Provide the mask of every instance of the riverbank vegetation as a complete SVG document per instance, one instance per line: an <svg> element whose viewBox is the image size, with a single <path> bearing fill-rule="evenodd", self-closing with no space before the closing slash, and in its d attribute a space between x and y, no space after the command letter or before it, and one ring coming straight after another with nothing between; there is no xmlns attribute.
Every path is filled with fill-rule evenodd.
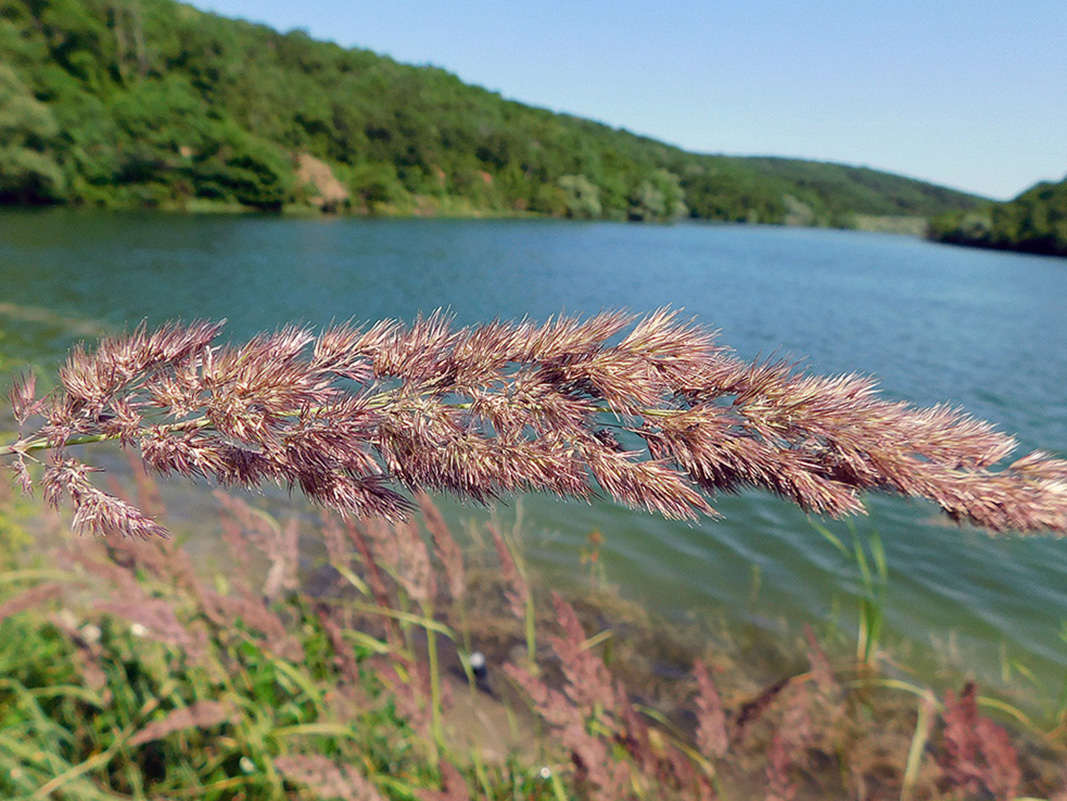
<svg viewBox="0 0 1067 801"><path fill-rule="evenodd" d="M929 236L935 240L955 244L1025 252L1044 255L1067 256L1067 178L1058 183L1042 182L1027 190L1011 201L968 211L956 211L935 217L930 223Z"/></svg>
<svg viewBox="0 0 1067 801"><path fill-rule="evenodd" d="M590 121L512 102L436 68L406 66L367 51L314 41L300 31L282 34L261 26L215 16L169 0L0 0L0 202L201 209L214 206L272 210L303 206L356 213L482 215L534 214L587 219L665 220L679 218L854 227L873 217L920 217L976 207L978 198L873 170L790 160L699 155Z"/></svg>
<svg viewBox="0 0 1067 801"><path fill-rule="evenodd" d="M712 513L704 495L755 485L827 514L862 513L856 492L875 489L931 498L950 514L998 530L1067 530L1066 463L1038 452L994 470L1014 443L980 422L941 407L924 410L878 400L868 381L804 376L784 365L738 362L694 324L663 311L635 321L623 315L454 329L440 316L361 329L335 325L317 335L290 327L240 345L214 345L220 326L198 323L137 330L70 353L54 392L40 398L31 379L16 381L9 396L19 432L0 451L26 491L38 485L51 508L70 500L73 528L108 537L72 539L55 513L5 487L0 501L0 788L9 798L421 798L980 798L1051 797L1066 790L1067 706L1035 716L966 682L937 692L882 665L880 610L887 573L878 540L823 534L860 565L866 586L854 644L809 630L780 645L752 648L728 628L676 633L605 592L570 598L547 593L524 563L517 532L492 524L458 541L421 486L480 501L526 489L582 497L596 492L673 517ZM303 490L324 511L281 520L230 495L215 494L225 524L214 556L197 560L164 535L165 508L142 467L249 489L265 481ZM136 454L132 488L114 481L106 492L81 449L108 439ZM591 535L586 556L597 590L599 539Z"/></svg>
<svg viewBox="0 0 1067 801"><path fill-rule="evenodd" d="M59 519L5 489L0 503L0 790L5 797L35 799L500 799L893 799L1058 797L1065 790L1065 710L1036 717L960 678L955 688L935 691L886 662L878 640L856 649L827 631L753 636L737 627L671 629L601 589L568 598L549 593L523 563L519 533L491 525L457 541L428 497L419 496L421 523L345 522L332 516L276 518L238 499L218 493L214 504L224 524L215 562L195 559L169 539L72 539ZM154 483L139 480L126 499L166 518Z"/></svg>

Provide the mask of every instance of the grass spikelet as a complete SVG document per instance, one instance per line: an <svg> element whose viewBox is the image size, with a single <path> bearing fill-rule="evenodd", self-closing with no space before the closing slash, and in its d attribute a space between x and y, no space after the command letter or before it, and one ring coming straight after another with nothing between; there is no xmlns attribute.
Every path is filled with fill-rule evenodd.
<svg viewBox="0 0 1067 801"><path fill-rule="evenodd" d="M189 706L173 710L161 719L151 722L133 735L127 742L130 747L137 747L163 738L175 732L193 728L205 729L217 726L235 719L237 714L233 708L222 702L206 699L195 702Z"/></svg>
<svg viewBox="0 0 1067 801"><path fill-rule="evenodd" d="M566 690L572 701L588 716L595 716L602 712L613 713L616 708L615 687L603 662L588 646L584 632L573 607L553 592L553 602L558 622L563 632L563 636L550 637L550 642L560 660L560 664L567 681Z"/></svg>
<svg viewBox="0 0 1067 801"><path fill-rule="evenodd" d="M24 375L16 377L8 394L8 399L17 422L21 426L34 414L40 409L40 403L36 398L36 375L29 373Z"/></svg>
<svg viewBox="0 0 1067 801"><path fill-rule="evenodd" d="M729 746L729 740L726 727L726 721L721 699L707 668L700 659L694 663L693 673L697 683L696 707L698 715L697 746L705 756L719 758L724 756Z"/></svg>
<svg viewBox="0 0 1067 801"><path fill-rule="evenodd" d="M968 682L958 697L951 691L946 692L944 701L942 747L938 759L946 789L954 789L972 796L986 794L1001 801L1008 801L1015 798L1022 776L1018 763L1018 756L1004 728L980 715L977 706L977 688L973 682Z"/></svg>
<svg viewBox="0 0 1067 801"><path fill-rule="evenodd" d="M273 763L278 772L294 783L308 787L321 799L341 799L345 801L382 801L383 797L375 786L350 765L339 766L326 757L318 755L293 755L276 757Z"/></svg>

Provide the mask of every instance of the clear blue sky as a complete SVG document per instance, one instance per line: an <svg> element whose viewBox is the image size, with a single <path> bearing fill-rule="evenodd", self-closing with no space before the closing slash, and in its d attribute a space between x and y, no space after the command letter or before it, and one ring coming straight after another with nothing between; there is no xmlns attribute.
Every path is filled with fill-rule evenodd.
<svg viewBox="0 0 1067 801"><path fill-rule="evenodd" d="M688 0L660 3L631 0L524 0L193 0L198 8L267 24L282 31L300 27L316 38L369 49L408 64L433 64L514 100L599 120L700 152L782 155L870 166L1005 200L1040 180L1061 180L1067 172L1067 0Z"/></svg>

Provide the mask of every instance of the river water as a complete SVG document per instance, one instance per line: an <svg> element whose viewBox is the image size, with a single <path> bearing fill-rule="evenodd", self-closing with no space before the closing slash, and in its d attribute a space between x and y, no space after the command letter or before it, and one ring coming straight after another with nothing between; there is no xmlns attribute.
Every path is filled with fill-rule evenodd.
<svg viewBox="0 0 1067 801"><path fill-rule="evenodd" d="M293 320L319 326L337 320L411 319L417 312L446 307L460 323L624 308L641 313L669 304L720 330L720 340L745 357L800 357L813 373L861 372L878 377L884 396L925 405L947 400L1019 436L1021 451L1040 447L1067 456L1067 260L955 248L892 235L751 226L590 224L532 221L364 220L17 211L0 214L0 371L54 367L70 343L139 322L224 317L235 341ZM776 498L754 493L715 501L725 519L693 525L669 522L600 502L590 506L534 496L520 503L527 559L554 583L574 583L588 570L579 557L593 529L604 535L600 561L609 582L659 613L683 620L704 614L796 624L833 617L853 627L857 597L863 592L860 571L819 534L804 515ZM1051 537L999 537L947 525L925 504L878 498L854 530L862 542L877 534L885 544L889 573L885 606L886 634L931 671L943 661L992 681L1015 661L1055 696L1067 674L1067 542ZM449 504L456 518L478 517L480 511ZM844 523L829 525L847 543L851 535ZM497 514L515 517L515 504Z"/></svg>

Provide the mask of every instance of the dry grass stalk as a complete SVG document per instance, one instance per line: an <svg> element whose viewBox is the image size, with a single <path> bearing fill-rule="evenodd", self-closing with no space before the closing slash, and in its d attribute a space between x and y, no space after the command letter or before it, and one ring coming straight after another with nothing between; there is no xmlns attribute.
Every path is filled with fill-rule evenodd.
<svg viewBox="0 0 1067 801"><path fill-rule="evenodd" d="M510 547L501 534L494 525L490 524L487 527L492 537L500 568L505 590L505 597L511 611L515 618L521 621L525 620L528 613L528 606L531 600L531 590L523 572L519 570Z"/></svg>
<svg viewBox="0 0 1067 801"><path fill-rule="evenodd" d="M436 595L436 578L430 558L429 551L418 527L413 520L393 524L393 540L397 543L399 562L396 566L396 578L408 597L424 607L432 602Z"/></svg>
<svg viewBox="0 0 1067 801"><path fill-rule="evenodd" d="M418 733L423 742L432 743L433 723L431 677L428 665L422 661L417 661L412 655L396 650L385 656L376 658L373 664L373 671L376 677L390 692L400 716Z"/></svg>
<svg viewBox="0 0 1067 801"><path fill-rule="evenodd" d="M339 565L347 570L351 566L352 556L345 533L337 517L322 509L319 516L320 523L319 527L328 556L331 565Z"/></svg>
<svg viewBox="0 0 1067 801"><path fill-rule="evenodd" d="M780 728L775 734L768 752L768 765L767 769L768 787L765 797L766 801L793 801L797 789L789 774L792 767L792 762L786 737Z"/></svg>
<svg viewBox="0 0 1067 801"><path fill-rule="evenodd" d="M359 666L351 648L344 638L344 629L342 623L334 617L338 614L325 604L316 604L315 612L318 619L329 639L334 653L334 663L347 688L359 687L361 679Z"/></svg>
<svg viewBox="0 0 1067 801"><path fill-rule="evenodd" d="M838 700L842 690L836 678L828 657L820 645L810 624L804 624L804 635L807 642L807 653L811 668L811 675L820 696L824 701Z"/></svg>
<svg viewBox="0 0 1067 801"><path fill-rule="evenodd" d="M696 735L697 746L706 757L720 758L725 755L729 745L725 716L720 696L704 663L699 659L694 662L694 676L697 682L698 692L696 699L696 705L698 724Z"/></svg>
<svg viewBox="0 0 1067 801"><path fill-rule="evenodd" d="M94 609L130 621L135 627L140 636L182 649L195 658L202 655L206 646L202 639L190 632L179 618L173 602L169 599L152 597L142 592L137 597L124 599L120 601L97 600L93 605Z"/></svg>
<svg viewBox="0 0 1067 801"><path fill-rule="evenodd" d="M861 492L875 490L931 499L952 517L997 531L1067 530L1067 461L1033 453L998 471L992 468L1015 447L1013 439L955 409L939 406L923 409L879 399L870 378L805 376L786 363L744 363L714 343L713 333L662 309L641 319L613 311L582 321L562 316L539 325L526 321L455 328L439 313L407 325L388 320L364 329L344 323L318 332L291 326L241 345L215 344L222 324L170 324L151 332L143 325L126 335L104 339L93 351L75 347L60 372L61 387L52 397L37 399L32 379L17 381L9 397L22 425L38 413L46 419L37 432L3 448L20 483L29 489L27 462L39 449L54 449L43 479L47 499L55 505L67 496L75 508L75 528L101 534L159 535L163 529L143 513L92 486L88 468L69 455L69 445L113 438L139 451L146 466L161 474L207 477L226 486L256 487L265 482L302 489L308 497L345 515L404 519L413 504L398 490L437 490L484 502L505 493L541 491L583 499L602 492L620 502L677 519L713 513L707 496L755 485L783 496L808 510L835 515L862 513Z"/></svg>
<svg viewBox="0 0 1067 801"><path fill-rule="evenodd" d="M300 662L306 657L299 640L289 632L285 624L263 601L260 596L248 595L240 597L219 594L202 586L199 599L201 612L213 624L223 630L231 630L237 622L246 628L260 633L264 636L259 643L264 649L292 662Z"/></svg>
<svg viewBox="0 0 1067 801"><path fill-rule="evenodd" d="M977 690L974 682L967 682L958 698L949 690L945 696L943 717L944 721L943 746L938 759L946 789L964 793L969 797L986 796L1005 800L1015 798L1022 778L1017 753L1005 729L979 714L977 706Z"/></svg>
<svg viewBox="0 0 1067 801"><path fill-rule="evenodd" d="M558 622L563 631L563 635L548 638L559 659L566 681L566 692L578 708L589 718L594 718L603 713L614 713L616 709L616 688L602 660L588 645L584 631L573 607L554 592L553 601Z"/></svg>
<svg viewBox="0 0 1067 801"><path fill-rule="evenodd" d="M525 669L509 663L504 666L506 673L530 698L536 712L552 729L558 742L570 756L578 786L586 786L589 797L610 799L627 796L618 790L628 785L631 772L626 762L613 760L609 743L590 731L590 721L585 712L573 701L574 688L568 684L565 692L554 689Z"/></svg>
<svg viewBox="0 0 1067 801"><path fill-rule="evenodd" d="M527 692L552 741L558 742L571 768L549 761L564 793L587 798L697 798L732 797L736 783L750 792L764 780L769 799L803 798L836 794L839 781L847 781L855 797L895 796L898 782L902 797L1015 797L1018 793L1056 797L1049 788L1063 786L1059 773L1038 779L1031 744L1013 748L1007 731L979 715L975 688L945 698L943 722L927 741L936 716L931 705L911 738L882 739L884 724L858 708L809 628L806 632L811 671L782 679L726 711L705 666L694 665L695 699L679 716L652 695L611 677L573 609L557 599L555 636L545 636L556 656L534 667L505 665L505 672ZM325 664L336 683L321 698L331 722L356 720L370 709L391 709L418 734L404 744L430 747L433 708L448 709L448 693L434 695L429 667L409 644L393 639L389 650L360 662L347 632L368 619L367 608L303 596L294 607L308 610L299 626L246 594L225 601L191 573L183 553L167 540L77 541L59 563L75 563L80 581L44 586L39 602L52 595L49 586L62 587L67 602L99 580L112 600L96 604L85 622L66 609L49 617L74 646L81 682L97 693L99 706L112 702L109 675L101 668L147 637L149 652L178 670L195 667L216 686L226 685L226 670L242 670L240 654L251 644L314 678ZM376 787L346 765L372 765L333 753L329 758L282 756L281 774L320 797L375 797ZM191 729L223 725L237 709L199 700L211 696L200 690L169 705L130 741L134 746L187 731L171 742L231 740L209 732L194 737ZM466 783L444 755L438 789L411 788L415 797L440 800L467 797ZM393 564L381 568L398 576L404 560L395 526L368 520L378 541L393 540ZM317 630L306 653L294 639L289 647L278 639L286 628L309 634L317 620L328 643L325 654ZM390 581L386 608L398 609L407 591ZM241 526L234 531L248 550L259 535ZM329 534L339 555L344 548L342 528ZM364 687L369 676L386 689L381 695ZM135 628L114 627L114 615L141 625ZM367 574L378 567L364 542Z"/></svg>
<svg viewBox="0 0 1067 801"><path fill-rule="evenodd" d="M718 797L713 783L715 769L708 757L720 757L726 750L725 714L703 666L697 666L698 685L705 698L697 701L698 722L697 747L704 755L695 759L687 747L681 746L636 708L625 685L611 676L602 659L591 648L573 607L554 595L560 635L548 637L558 661L560 678L558 690L543 673L535 677L528 669L508 663L503 667L508 676L527 694L537 715L550 727L553 737L569 756L574 769L574 781L585 797L608 799L654 797L709 799ZM618 758L620 748L628 758Z"/></svg>
<svg viewBox="0 0 1067 801"><path fill-rule="evenodd" d="M273 761L275 768L288 780L294 783L304 785L312 790L317 797L325 799L343 799L343 801L381 801L382 796L374 785L350 765L338 766L326 757L318 755L293 755L276 757Z"/></svg>
<svg viewBox="0 0 1067 801"><path fill-rule="evenodd" d="M355 545L366 568L366 578L377 604L386 609L391 606L392 601L386 585L382 571L379 566L368 540L360 526L351 521L345 521L345 530L350 541ZM392 555L395 561L398 557L395 547L386 552ZM386 545L394 545L390 539Z"/></svg>
<svg viewBox="0 0 1067 801"><path fill-rule="evenodd" d="M442 786L440 790L430 790L426 789L416 792L420 801L470 801L471 795L465 779L458 769L450 761L443 761L439 766Z"/></svg>
<svg viewBox="0 0 1067 801"><path fill-rule="evenodd" d="M193 593L199 584L195 569L188 553L171 540L158 538L148 541L126 538L118 538L107 541L104 546L112 561L117 564L132 570L137 569L165 584L170 584Z"/></svg>
<svg viewBox="0 0 1067 801"><path fill-rule="evenodd" d="M236 719L239 715L229 704L211 700L199 700L186 707L176 709L168 713L164 718L149 723L129 739L128 745L134 747L161 739L172 733L192 728L211 728Z"/></svg>
<svg viewBox="0 0 1067 801"><path fill-rule="evenodd" d="M0 605L0 622L23 611L40 606L62 595L64 590L63 585L57 582L48 582L39 584L9 598Z"/></svg>
<svg viewBox="0 0 1067 801"><path fill-rule="evenodd" d="M419 492L416 497L426 526L433 539L436 554L444 571L451 598L457 601L461 599L465 593L466 581L462 553L438 508L425 493Z"/></svg>
<svg viewBox="0 0 1067 801"><path fill-rule="evenodd" d="M299 585L298 570L300 564L297 522L295 518L281 524L271 516L253 507L243 500L217 490L214 495L226 511L222 518L229 531L227 536L231 552L247 570L248 566L248 543L256 546L267 558L270 566L259 593L269 601L275 600L284 592L296 590Z"/></svg>
<svg viewBox="0 0 1067 801"><path fill-rule="evenodd" d="M794 769L802 763L805 750L812 733L809 711L809 695L806 683L799 683L793 686L785 709L782 721L774 733L768 756L767 776L768 782L767 801L792 801L798 790L793 774Z"/></svg>
<svg viewBox="0 0 1067 801"><path fill-rule="evenodd" d="M148 542L120 539L110 543L90 542L57 554L59 562L80 566L86 573L105 584L107 591L105 596L94 599L89 605L93 610L125 619L138 636L182 650L194 661L205 659L208 647L205 632L185 624L172 598L155 596L146 586L147 579L195 594L198 584L185 554L161 539Z"/></svg>

